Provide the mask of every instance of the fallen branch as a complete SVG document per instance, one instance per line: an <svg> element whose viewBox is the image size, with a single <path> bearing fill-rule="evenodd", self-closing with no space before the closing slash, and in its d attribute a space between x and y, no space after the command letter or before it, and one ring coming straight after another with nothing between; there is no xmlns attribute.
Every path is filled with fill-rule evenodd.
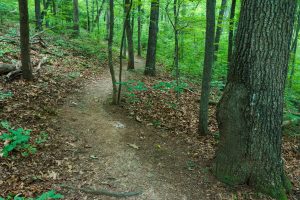
<svg viewBox="0 0 300 200"><path fill-rule="evenodd" d="M21 63L19 62L18 61L15 65L11 64L0 64L0 74L7 74L4 77L4 81L7 82L9 82L21 76L22 74ZM43 57L39 62L33 73L35 74L39 74L39 70L40 71L43 64L46 63L47 59L47 57Z"/></svg>
<svg viewBox="0 0 300 200"><path fill-rule="evenodd" d="M13 71L9 72L7 75L6 74L4 78L5 82L9 82L17 78L18 76L19 78L22 74L22 70L20 69L21 68L17 69Z"/></svg>
<svg viewBox="0 0 300 200"><path fill-rule="evenodd" d="M63 185L61 185L61 187L67 189L71 190L78 191L91 194L97 195L101 195L113 197L118 198L123 198L135 196L141 195L142 193L141 191L137 192L113 192L102 189L96 190L91 189L87 188L77 188L69 186Z"/></svg>
<svg viewBox="0 0 300 200"><path fill-rule="evenodd" d="M17 69L17 65L13 64L9 64L1 63L0 66L0 75L6 74Z"/></svg>
<svg viewBox="0 0 300 200"><path fill-rule="evenodd" d="M38 73L40 71L41 67L45 62L46 64L47 58L48 57L43 57L38 64L38 65L35 70L35 73Z"/></svg>

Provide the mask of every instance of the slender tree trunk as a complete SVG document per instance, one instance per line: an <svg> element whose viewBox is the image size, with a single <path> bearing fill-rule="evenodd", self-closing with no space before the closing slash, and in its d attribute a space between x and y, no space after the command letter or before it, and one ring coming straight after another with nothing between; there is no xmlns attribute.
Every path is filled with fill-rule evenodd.
<svg viewBox="0 0 300 200"><path fill-rule="evenodd" d="M36 25L36 29L37 31L41 31L42 30L42 26L41 13L40 0L35 0L35 11Z"/></svg>
<svg viewBox="0 0 300 200"><path fill-rule="evenodd" d="M159 0L152 0L151 3L150 23L149 27L148 42L147 52L146 61L145 71L144 73L145 75L154 76L156 75L156 66L155 68L156 62L156 53L157 37L158 31L159 11Z"/></svg>
<svg viewBox="0 0 300 200"><path fill-rule="evenodd" d="M89 9L89 0L86 0L86 6L87 20L87 29L89 33L91 30L90 16Z"/></svg>
<svg viewBox="0 0 300 200"><path fill-rule="evenodd" d="M176 80L177 88L179 85L179 78L180 74L179 67L179 29L178 25L179 17L179 11L180 9L179 4L180 6L179 0L174 0L173 10L174 16L174 28L173 26L174 32L174 64L176 75ZM176 93L177 101L179 98L179 91L177 91Z"/></svg>
<svg viewBox="0 0 300 200"><path fill-rule="evenodd" d="M106 15L107 13L106 20L106 39L108 40L109 39L110 25L110 11L108 8Z"/></svg>
<svg viewBox="0 0 300 200"><path fill-rule="evenodd" d="M96 17L94 21L95 24L96 22L99 26L99 19L102 13L104 4L105 2L105 0L102 0L102 2L100 6L100 7L99 9L98 0L97 1L97 13Z"/></svg>
<svg viewBox="0 0 300 200"><path fill-rule="evenodd" d="M121 42L120 49L119 59L120 63L119 74L119 83L123 82L122 81L122 77L123 63L123 55L122 57L123 51L122 53L123 49L124 41L126 37L126 22L129 18L130 20L130 11L132 7L133 3L133 0L130 0L129 4L128 5L127 13L125 15L123 26ZM118 93L117 103L120 104L121 98L121 96L122 84L119 84Z"/></svg>
<svg viewBox="0 0 300 200"><path fill-rule="evenodd" d="M117 89L116 80L112 56L113 58L112 51L113 42L114 32L114 0L109 0L109 10L110 16L109 14L110 19L109 20L110 22L108 44L108 57L110 72L112 80L113 91L112 94L112 104L117 104Z"/></svg>
<svg viewBox="0 0 300 200"><path fill-rule="evenodd" d="M217 107L217 118L221 137L213 169L216 176L223 182L233 185L247 184L278 199L287 199L285 193L292 188L285 175L281 156L283 109L285 82L287 74L290 51L290 45L293 29L296 0L277 0L260 2L252 0L250 1L242 1L238 30L236 36L236 46L233 57L233 61L230 67L227 84L222 98Z"/></svg>
<svg viewBox="0 0 300 200"><path fill-rule="evenodd" d="M227 57L228 62L228 66L230 66L232 61L233 45L234 29L235 14L236 4L236 0L232 0L232 2L230 14L229 28L228 43L228 59Z"/></svg>
<svg viewBox="0 0 300 200"><path fill-rule="evenodd" d="M51 0L43 0L43 11L41 13L41 22L43 25L43 22L47 15L47 11L51 3ZM49 25L49 21L47 18L45 21L45 25L48 29Z"/></svg>
<svg viewBox="0 0 300 200"><path fill-rule="evenodd" d="M214 56L215 61L217 60L220 40L223 28L222 27L224 15L226 9L227 1L228 0L222 0L221 5L221 6L218 19L217 23L217 27L215 40L214 44L215 43L214 51L215 53L215 58Z"/></svg>
<svg viewBox="0 0 300 200"><path fill-rule="evenodd" d="M73 0L73 24L74 22L73 26L74 34L76 36L78 36L80 32L79 23L79 9L78 0Z"/></svg>
<svg viewBox="0 0 300 200"><path fill-rule="evenodd" d="M126 20L125 18L126 28L126 32L128 47L128 64L127 69L134 69L134 52L133 37L133 33L131 24L130 20L131 18L131 14L130 14L128 18ZM129 11L131 13L131 10L129 10L129 8L130 0L125 0L125 9L127 13Z"/></svg>
<svg viewBox="0 0 300 200"><path fill-rule="evenodd" d="M205 50L205 54L203 70L202 85L200 104L199 121L199 127L198 131L200 135L207 135L208 133L208 106L209 102L210 90L211 77L214 60L214 47L215 25L215 11L216 1L214 0L207 0L206 3L206 24L207 22L206 29Z"/></svg>
<svg viewBox="0 0 300 200"><path fill-rule="evenodd" d="M52 10L54 17L57 13L57 6L55 0L52 0L52 6L53 10Z"/></svg>
<svg viewBox="0 0 300 200"><path fill-rule="evenodd" d="M21 54L22 72L23 78L26 80L31 80L33 79L31 62L30 59L30 52L29 33L29 25L28 6L28 1L26 0L19 0L19 4L20 24L20 30Z"/></svg>
<svg viewBox="0 0 300 200"><path fill-rule="evenodd" d="M99 35L100 29L99 22L99 18L97 19L98 14L100 9L99 6L99 0L96 0L96 11L97 13L94 23L96 23L97 28L97 32Z"/></svg>
<svg viewBox="0 0 300 200"><path fill-rule="evenodd" d="M123 58L127 58L127 45L126 32L125 33L125 37L123 41L124 45L123 43Z"/></svg>
<svg viewBox="0 0 300 200"><path fill-rule="evenodd" d="M95 0L92 0L92 8L91 13L92 11L91 18L91 30L93 33L94 23L94 19L95 5Z"/></svg>
<svg viewBox="0 0 300 200"><path fill-rule="evenodd" d="M137 47L138 51L138 56L141 56L142 52L141 41L142 25L141 20L142 15L141 10L142 3L141 0L139 0L138 3L138 27L137 26L138 30L138 49Z"/></svg>

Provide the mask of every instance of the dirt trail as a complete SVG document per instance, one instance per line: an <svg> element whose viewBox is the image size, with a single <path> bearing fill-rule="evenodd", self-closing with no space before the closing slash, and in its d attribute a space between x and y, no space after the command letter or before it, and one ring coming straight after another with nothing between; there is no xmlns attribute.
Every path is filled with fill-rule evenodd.
<svg viewBox="0 0 300 200"><path fill-rule="evenodd" d="M82 93L69 99L67 104L60 109L59 114L62 134L75 138L72 143L68 144L73 152L73 159L68 161L70 164L69 169L72 174L72 180L66 180L66 184L74 187L103 189L116 192L143 191L141 195L128 198L129 199L161 200L192 199L214 199L203 196L200 191L204 191L204 187L199 191L199 176L206 176L197 170L188 170L187 164L188 158L186 150L178 142L170 140L165 137L166 133L151 127L147 127L136 121L127 117L120 108L109 106L107 100L111 94L111 80L109 74L105 73L100 79L89 82ZM66 199L115 199L114 197L110 197L99 195L87 194L77 191L65 190L65 195ZM143 67L145 62L141 59L136 60L137 67ZM130 72L125 72L125 75Z"/></svg>

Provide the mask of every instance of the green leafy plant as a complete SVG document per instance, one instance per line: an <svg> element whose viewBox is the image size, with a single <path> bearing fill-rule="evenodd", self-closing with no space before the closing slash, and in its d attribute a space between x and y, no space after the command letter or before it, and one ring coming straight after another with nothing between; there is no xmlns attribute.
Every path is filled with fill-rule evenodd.
<svg viewBox="0 0 300 200"><path fill-rule="evenodd" d="M9 92L0 91L0 100L4 100L5 99L13 96L12 92L8 91Z"/></svg>
<svg viewBox="0 0 300 200"><path fill-rule="evenodd" d="M2 133L4 134L0 135L0 140L4 141L4 146L1 151L2 158L3 157L8 157L10 152L16 150L21 152L22 156L28 156L31 154L35 154L37 150L35 146L31 144L30 143L30 136L31 130L26 130L22 128L15 129L11 127L9 123L6 121L1 121L1 126L8 131L6 132L8 133ZM47 134L42 132L37 139L36 138L35 144L41 144L47 141L48 137L48 135Z"/></svg>
<svg viewBox="0 0 300 200"><path fill-rule="evenodd" d="M39 136L35 141L35 143L39 145L45 143L48 139L48 134L43 132L39 135Z"/></svg>
<svg viewBox="0 0 300 200"><path fill-rule="evenodd" d="M182 93L184 90L188 88L188 84L184 82L180 81L177 85L177 82L176 81L166 82L161 81L156 84L152 86L154 87L151 87L156 90L165 91L174 90L176 92Z"/></svg>
<svg viewBox="0 0 300 200"><path fill-rule="evenodd" d="M0 136L0 140L4 141L4 146L1 152L2 156L4 157L8 157L9 153L15 150L21 151L22 155L24 156L28 156L29 154L33 154L36 152L36 148L29 144L31 130L25 130L22 128L15 129L11 128L8 122L6 121L2 121L1 123L2 127L6 129L9 133L4 133Z"/></svg>
<svg viewBox="0 0 300 200"><path fill-rule="evenodd" d="M138 92L147 91L148 89L145 85L145 83L140 81L130 80L129 81L123 82L116 82L116 84L118 84L123 85L126 89L127 93L125 95L129 98L129 102L133 103L134 102L138 102L139 100L140 99L136 98L136 94L134 93Z"/></svg>
<svg viewBox="0 0 300 200"><path fill-rule="evenodd" d="M64 196L58 193L57 193L53 190L46 192L41 195L41 196L34 198L26 198L18 196L12 197L10 196L6 198L5 199L0 197L0 200L45 200L56 199L60 199L64 198Z"/></svg>

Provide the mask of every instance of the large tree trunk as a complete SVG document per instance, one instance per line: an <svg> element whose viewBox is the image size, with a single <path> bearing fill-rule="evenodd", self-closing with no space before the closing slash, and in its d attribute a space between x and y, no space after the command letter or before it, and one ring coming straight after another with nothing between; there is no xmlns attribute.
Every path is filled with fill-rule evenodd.
<svg viewBox="0 0 300 200"><path fill-rule="evenodd" d="M287 179L284 174L283 163L281 156L282 134L281 125L282 127L285 80L286 80L290 49L290 43L293 29L296 0L286 0L260 1L251 0L242 2L239 24L236 37L236 47L234 52L233 61L230 67L227 84L222 98L218 105L217 116L221 138L216 155L215 163L213 170L216 176L222 181L231 185L244 184L248 184L261 191L279 199L287 199L285 192L290 189Z"/></svg>
<svg viewBox="0 0 300 200"><path fill-rule="evenodd" d="M137 18L138 24L138 46L137 51L138 49L138 56L141 56L142 52L141 41L141 28L142 30L141 15L142 15L141 10L142 3L141 0L139 0L138 3L138 20Z"/></svg>
<svg viewBox="0 0 300 200"><path fill-rule="evenodd" d="M219 44L223 28L222 27L224 15L226 8L227 0L222 0L220 9L217 23L217 27L215 39L215 46L214 48L215 56L214 58L216 62L218 56Z"/></svg>
<svg viewBox="0 0 300 200"><path fill-rule="evenodd" d="M235 15L236 4L236 0L232 0L232 2L230 14L229 28L228 43L228 56L227 60L228 62L228 66L230 66L232 60L233 46L234 29L234 23L235 25L234 21Z"/></svg>
<svg viewBox="0 0 300 200"><path fill-rule="evenodd" d="M203 70L202 81L202 86L200 103L199 122L199 127L198 131L200 135L207 135L208 133L208 109L210 90L210 86L212 70L213 65L214 61L214 47L215 25L215 12L216 0L207 0L206 5L206 33L205 50L205 54Z"/></svg>
<svg viewBox="0 0 300 200"><path fill-rule="evenodd" d="M156 52L157 36L158 30L159 10L159 0L152 0L151 3L150 23L149 28L148 40L148 44L146 60L145 72L144 73L145 75L154 76L155 76L156 72L155 66L156 64Z"/></svg>
<svg viewBox="0 0 300 200"><path fill-rule="evenodd" d="M113 61L112 56L113 58L112 51L113 42L114 32L114 0L110 0L109 3L110 23L109 31L108 46L108 57L110 72L112 80L113 91L112 94L112 102L113 104L117 104L117 89L115 73L113 63Z"/></svg>
<svg viewBox="0 0 300 200"><path fill-rule="evenodd" d="M79 23L79 9L78 0L73 0L73 24L74 22L73 26L74 34L76 36L78 36L80 32Z"/></svg>
<svg viewBox="0 0 300 200"><path fill-rule="evenodd" d="M36 25L36 29L37 31L41 31L42 30L42 26L41 13L40 0L35 0L35 11Z"/></svg>
<svg viewBox="0 0 300 200"><path fill-rule="evenodd" d="M131 17L130 16L132 15L129 15L129 17L125 19L126 29L126 33L128 45L128 64L127 69L134 69L134 52L133 37L133 33L130 21ZM131 12L129 9L130 9L129 4L130 4L130 0L125 0L125 7L126 13Z"/></svg>
<svg viewBox="0 0 300 200"><path fill-rule="evenodd" d="M23 77L25 80L31 80L33 79L32 72L32 68L30 58L30 52L29 33L29 25L28 6L28 1L26 0L19 0L19 4L20 22L20 34L21 54L21 61L22 65Z"/></svg>

